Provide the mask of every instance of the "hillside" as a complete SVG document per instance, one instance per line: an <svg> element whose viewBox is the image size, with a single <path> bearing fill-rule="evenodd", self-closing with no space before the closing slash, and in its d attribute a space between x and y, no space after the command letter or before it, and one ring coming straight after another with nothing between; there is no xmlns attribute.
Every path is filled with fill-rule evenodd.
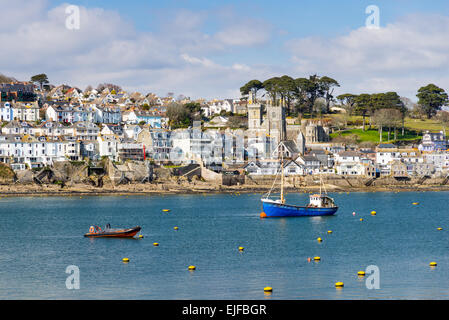
<svg viewBox="0 0 449 320"><path fill-rule="evenodd" d="M8 83L13 82L18 80L16 79L15 78L6 76L0 73L0 83Z"/></svg>

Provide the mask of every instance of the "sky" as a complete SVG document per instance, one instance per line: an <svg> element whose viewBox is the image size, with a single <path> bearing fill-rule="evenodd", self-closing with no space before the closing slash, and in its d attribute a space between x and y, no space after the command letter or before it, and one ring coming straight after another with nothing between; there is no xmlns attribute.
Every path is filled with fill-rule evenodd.
<svg viewBox="0 0 449 320"><path fill-rule="evenodd" d="M433 83L449 92L449 3L445 1L383 0L376 1L350 0L335 1L331 0L227 0L218 1L206 0L120 0L74 0L70 2L55 0L0 0L2 15L0 22L0 73L27 81L33 74L46 73L52 85L66 84L84 89L89 85L95 87L100 83L115 83L127 91L152 92L164 97L169 92L190 97L211 99L240 98L239 88L249 80L256 79L263 81L271 77L286 75L296 78L314 75L334 77L340 84L335 93L371 93L392 91L416 101L416 92L422 86ZM372 28L374 12L366 8L375 5L378 9L378 27ZM73 24L76 15L66 9L74 5L79 11L79 25Z"/></svg>

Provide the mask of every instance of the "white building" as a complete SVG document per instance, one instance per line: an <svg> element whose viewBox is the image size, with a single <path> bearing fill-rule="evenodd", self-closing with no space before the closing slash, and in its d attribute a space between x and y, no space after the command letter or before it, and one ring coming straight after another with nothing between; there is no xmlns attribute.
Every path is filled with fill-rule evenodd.
<svg viewBox="0 0 449 320"><path fill-rule="evenodd" d="M112 160L117 161L118 159L118 155L117 146L119 142L119 138L114 135L99 135L97 138L99 155L101 159L101 157L108 157Z"/></svg>
<svg viewBox="0 0 449 320"><path fill-rule="evenodd" d="M0 116L2 121L11 121L15 120L26 121L30 121L34 122L40 119L39 112L39 107L37 102L2 102L0 106Z"/></svg>
<svg viewBox="0 0 449 320"><path fill-rule="evenodd" d="M40 167L53 164L54 161L75 160L80 160L80 147L78 142L74 141L67 141L60 137L44 137L46 136L35 137L28 135L23 136L19 135L0 135L0 161L6 163L25 163L31 168L36 167Z"/></svg>
<svg viewBox="0 0 449 320"><path fill-rule="evenodd" d="M94 122L98 123L113 124L117 124L121 122L122 120L122 116L121 112L120 107L116 106L112 106L108 105L109 106L94 106L93 108L95 112L95 118Z"/></svg>

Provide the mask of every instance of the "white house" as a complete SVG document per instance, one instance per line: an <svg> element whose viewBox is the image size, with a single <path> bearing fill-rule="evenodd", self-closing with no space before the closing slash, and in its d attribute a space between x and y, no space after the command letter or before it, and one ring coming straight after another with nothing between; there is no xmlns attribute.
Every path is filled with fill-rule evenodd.
<svg viewBox="0 0 449 320"><path fill-rule="evenodd" d="M227 99L225 100L215 100L210 103L206 106L204 106L200 109L202 109L204 114L208 117L214 115L219 114L223 111L226 112L232 112L233 110L233 104L231 99Z"/></svg>
<svg viewBox="0 0 449 320"><path fill-rule="evenodd" d="M14 120L12 104L11 102L1 102L0 105L0 115L1 121L10 121Z"/></svg>
<svg viewBox="0 0 449 320"><path fill-rule="evenodd" d="M51 105L49 106L48 106L45 112L46 112L46 120L49 121L54 121L68 123L73 123L74 121L74 111L72 106L68 105Z"/></svg>
<svg viewBox="0 0 449 320"><path fill-rule="evenodd" d="M30 135L0 135L0 161L6 163L26 163L30 168L51 165L54 161L75 160L80 160L80 152L79 143L75 141L67 141L60 137L48 137L42 136L38 137L34 137Z"/></svg>
<svg viewBox="0 0 449 320"><path fill-rule="evenodd" d="M2 104L1 113L2 120L7 121L17 120L24 121L36 121L40 119L39 111L39 107L37 101L35 102L16 102L14 103L6 102Z"/></svg>
<svg viewBox="0 0 449 320"><path fill-rule="evenodd" d="M99 157L108 157L112 160L117 161L118 159L118 155L117 146L119 142L119 138L114 135L100 135L97 137Z"/></svg>
<svg viewBox="0 0 449 320"><path fill-rule="evenodd" d="M121 107L108 105L109 106L98 106L94 105L93 108L95 112L95 118L94 122L101 123L113 124L117 124L121 122L122 120L122 116L120 108Z"/></svg>
<svg viewBox="0 0 449 320"><path fill-rule="evenodd" d="M24 135L29 134L34 135L35 133L35 129L34 125L28 122L22 121L24 122L18 121L11 121L1 128L1 133L3 134L7 134Z"/></svg>

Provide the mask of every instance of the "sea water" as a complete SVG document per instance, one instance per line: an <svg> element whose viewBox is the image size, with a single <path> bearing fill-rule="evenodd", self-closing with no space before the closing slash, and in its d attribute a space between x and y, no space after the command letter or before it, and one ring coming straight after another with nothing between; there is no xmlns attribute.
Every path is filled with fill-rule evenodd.
<svg viewBox="0 0 449 320"><path fill-rule="evenodd" d="M449 209L447 192L379 192L375 193L331 193L339 207L336 215L328 217L260 218L261 207L260 194L236 194L63 197L13 197L0 199L0 299L449 299ZM127 239L87 238L83 237L91 225L103 226L109 222L112 228L141 226L143 238ZM290 193L286 195L288 203L302 205L308 203L308 194ZM359 278L358 271L375 270L379 271ZM263 293L266 286L274 288L271 294ZM344 282L344 287L339 289L335 287L335 282ZM75 266L77 274L70 272L69 266ZM436 267L428 266L431 261L438 262ZM189 271L189 265L194 265L197 270ZM124 257L130 258L128 263L121 262ZM315 262L314 256L319 256L322 260ZM77 280L78 287L69 284Z"/></svg>

